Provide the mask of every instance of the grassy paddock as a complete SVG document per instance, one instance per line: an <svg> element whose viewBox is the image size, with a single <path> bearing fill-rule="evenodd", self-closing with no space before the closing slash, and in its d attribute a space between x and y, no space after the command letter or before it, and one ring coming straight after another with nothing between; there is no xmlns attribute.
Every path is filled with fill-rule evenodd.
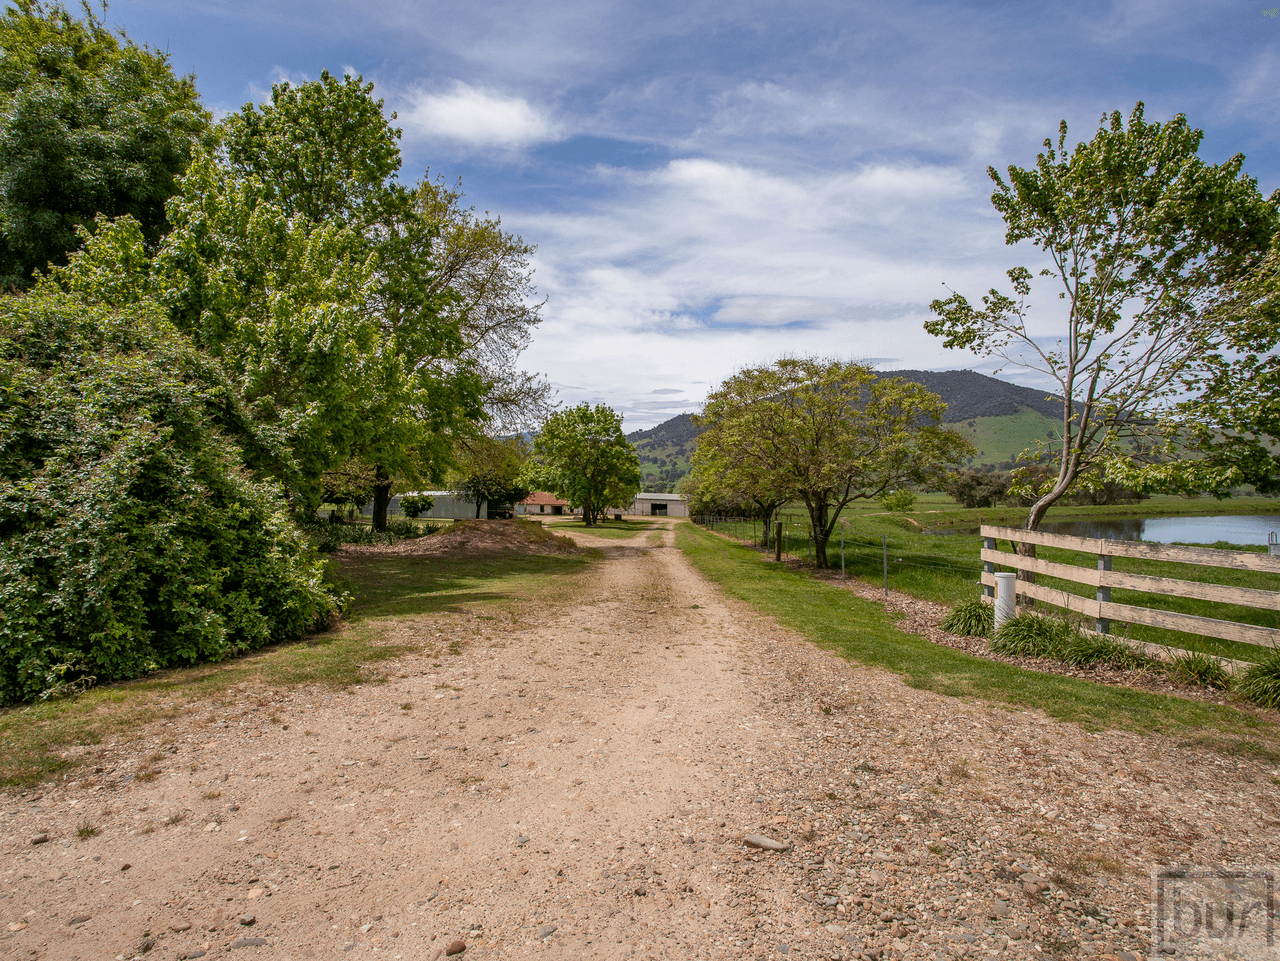
<svg viewBox="0 0 1280 961"><path fill-rule="evenodd" d="M885 609L807 575L765 561L756 551L727 542L687 523L677 526L677 543L702 573L721 585L723 589L819 644L852 660L893 671L914 687L954 696L977 697L1015 707L1041 709L1054 718L1076 722L1089 729L1121 728L1140 732L1194 736L1227 751L1280 760L1280 727L1233 708L1025 670L1017 667L972 656L899 630Z"/></svg>
<svg viewBox="0 0 1280 961"><path fill-rule="evenodd" d="M62 758L70 747L97 744L112 736L129 734L154 721L177 717L192 711L198 703L221 698L245 688L290 688L314 684L339 691L359 682L382 679L378 664L418 648L388 643L385 632L395 618L444 613L495 612L513 609L532 595L547 600L556 581L570 581L591 564L586 557L526 556L452 560L388 554L362 554L331 562L335 579L352 595L346 620L335 629L293 643L277 645L225 663L165 671L139 680L93 689L82 695L0 711L0 788L22 789L54 777L69 776L88 758Z"/></svg>
<svg viewBox="0 0 1280 961"><path fill-rule="evenodd" d="M861 504L844 512L845 564L848 575L879 584L884 578L883 539L887 539L890 588L952 606L980 595L981 538L975 534L922 532L920 523L928 523L928 513L887 514L874 505ZM1114 570L1211 583L1280 591L1280 579L1277 575L1115 557ZM1277 612L1132 591L1113 590L1114 602L1270 627L1280 627ZM1210 514L1227 505L1238 508L1234 513L1260 513L1280 509L1275 499L1250 497L1221 502L1170 497L1110 508L1054 508L1053 520L1092 516L1170 516L1174 513L1157 503L1148 510L1138 511L1162 499ZM1135 639L1178 649L1198 651L1245 661L1259 661L1271 652L1269 648L1149 627L1115 623L1113 630ZM970 510L955 507L945 512L961 528L989 522L1013 527L1025 519L1025 511L1018 510L1016 517L1004 516L1008 509ZM807 520L790 508L784 543L788 556L806 558L808 549ZM1089 567L1094 566L1093 556L1042 546L1036 554L1045 559ZM1038 583L1081 596L1094 597L1091 587L1041 576ZM748 521L719 527L720 532L746 539L759 529ZM828 560L833 568L840 569L839 532L828 545ZM1220 544L1214 546L1240 550L1264 550ZM943 495L921 495L939 502Z"/></svg>

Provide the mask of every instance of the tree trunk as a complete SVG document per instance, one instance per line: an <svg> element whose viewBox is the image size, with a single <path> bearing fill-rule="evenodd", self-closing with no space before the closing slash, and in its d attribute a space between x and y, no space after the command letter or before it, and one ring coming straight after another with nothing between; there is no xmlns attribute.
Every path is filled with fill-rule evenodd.
<svg viewBox="0 0 1280 961"><path fill-rule="evenodd" d="M595 525L595 512L591 500L584 500L583 508L584 526L589 527Z"/></svg>
<svg viewBox="0 0 1280 961"><path fill-rule="evenodd" d="M830 534L827 523L828 506L825 501L809 504L809 513L814 544L815 566L820 569L829 567L826 555L826 549Z"/></svg>
<svg viewBox="0 0 1280 961"><path fill-rule="evenodd" d="M480 519L482 503L482 500L477 496L476 503L476 508L475 519Z"/></svg>
<svg viewBox="0 0 1280 961"><path fill-rule="evenodd" d="M826 551L829 540L829 535L823 530L815 529L813 534L814 542L815 566L821 569L825 569L829 566L826 554Z"/></svg>
<svg viewBox="0 0 1280 961"><path fill-rule="evenodd" d="M763 510L763 530L761 546L767 549L771 544L771 535L772 519L774 512L774 508L766 506Z"/></svg>
<svg viewBox="0 0 1280 961"><path fill-rule="evenodd" d="M375 470L375 481L373 489L374 497L373 503L372 528L376 531L382 532L387 529L388 510L393 484L392 479L380 465Z"/></svg>

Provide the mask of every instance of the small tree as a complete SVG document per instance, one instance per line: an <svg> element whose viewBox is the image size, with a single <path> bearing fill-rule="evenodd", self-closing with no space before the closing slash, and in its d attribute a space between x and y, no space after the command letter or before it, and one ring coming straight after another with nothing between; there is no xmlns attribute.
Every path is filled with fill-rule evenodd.
<svg viewBox="0 0 1280 961"><path fill-rule="evenodd" d="M426 495L406 495L401 498L400 507L405 516L416 519L422 514L430 511L434 503L434 498Z"/></svg>
<svg viewBox="0 0 1280 961"><path fill-rule="evenodd" d="M1197 156L1203 132L1190 128L1182 114L1165 124L1146 124L1140 102L1125 123L1119 111L1106 118L1092 140L1067 151L1065 120L1060 126L1057 146L1047 139L1034 169L1008 168L1008 182L992 167L988 173L997 186L991 201L1007 223L1006 243L1030 240L1052 263L1039 274L1049 279L1066 308L1061 335L1051 342L1032 329L1032 272L1023 266L1008 270L1014 296L991 289L978 310L959 292L930 304L937 317L924 325L950 348L963 348L1047 375L1056 385L1063 400L1060 434L1055 443L1056 478L1032 503L1025 526L1036 530L1050 507L1079 482L1100 483L1100 466L1109 463L1113 477L1132 478L1125 467L1159 460L1176 434L1164 420L1174 407L1183 377L1205 353L1215 334L1207 309L1261 256L1276 228L1280 194L1264 202L1253 179L1240 173L1243 155L1209 166Z"/></svg>
<svg viewBox="0 0 1280 961"><path fill-rule="evenodd" d="M623 434L621 417L606 405L591 406L584 404L557 412L549 417L534 441L530 469L524 474L528 485L547 489L565 500L570 507L582 507L585 525L594 526L607 507L628 505L640 490L641 480L638 456Z"/></svg>
<svg viewBox="0 0 1280 961"><path fill-rule="evenodd" d="M966 508L988 508L994 506L1005 494L1008 489L1008 481L1003 475L995 471L970 469L960 471L947 478L944 487L945 492Z"/></svg>
<svg viewBox="0 0 1280 961"><path fill-rule="evenodd" d="M708 409L728 396L753 398L742 409L742 430L736 434L738 445L751 448L751 459L770 468L770 482L780 494L803 501L810 516L817 566L827 567L826 547L843 508L856 499L874 499L908 484L926 482L973 453L972 446L958 433L940 427L945 402L921 386L896 378L880 378L869 366L814 358L784 358L769 366L742 370L708 397Z"/></svg>
<svg viewBox="0 0 1280 961"><path fill-rule="evenodd" d="M477 519L484 504L513 504L526 498L532 492L523 477L523 468L527 458L525 447L518 439L496 439L483 436L460 442L461 451L458 455L458 473L451 487L475 503Z"/></svg>

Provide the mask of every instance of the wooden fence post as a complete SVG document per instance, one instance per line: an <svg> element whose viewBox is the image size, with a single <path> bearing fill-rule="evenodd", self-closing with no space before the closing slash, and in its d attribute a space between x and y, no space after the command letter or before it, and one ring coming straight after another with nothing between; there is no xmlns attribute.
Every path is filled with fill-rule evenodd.
<svg viewBox="0 0 1280 961"><path fill-rule="evenodd" d="M983 541L984 549L995 551L997 546L995 537L985 537ZM984 573L995 574L995 564L989 561L983 562L983 569ZM995 587L984 584L982 589L985 596L995 598Z"/></svg>
<svg viewBox="0 0 1280 961"><path fill-rule="evenodd" d="M1097 601L1107 603L1111 602L1111 586L1104 586L1100 583L1097 589L1096 596ZM1097 567L1100 572L1112 570L1112 559L1110 555L1098 554L1097 559ZM1102 634L1108 634L1110 629L1110 620L1099 616L1095 621L1095 630Z"/></svg>
<svg viewBox="0 0 1280 961"><path fill-rule="evenodd" d="M783 532L783 522L779 521L776 525L775 532L775 561L780 562L782 558Z"/></svg>

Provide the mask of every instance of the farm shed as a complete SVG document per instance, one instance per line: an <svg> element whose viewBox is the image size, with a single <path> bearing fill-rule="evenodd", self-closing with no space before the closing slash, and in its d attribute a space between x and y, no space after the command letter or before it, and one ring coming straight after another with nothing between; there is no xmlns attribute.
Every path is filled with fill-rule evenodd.
<svg viewBox="0 0 1280 961"><path fill-rule="evenodd" d="M639 493L628 508L627 513L632 515L688 517L688 504L683 496L672 493Z"/></svg>

